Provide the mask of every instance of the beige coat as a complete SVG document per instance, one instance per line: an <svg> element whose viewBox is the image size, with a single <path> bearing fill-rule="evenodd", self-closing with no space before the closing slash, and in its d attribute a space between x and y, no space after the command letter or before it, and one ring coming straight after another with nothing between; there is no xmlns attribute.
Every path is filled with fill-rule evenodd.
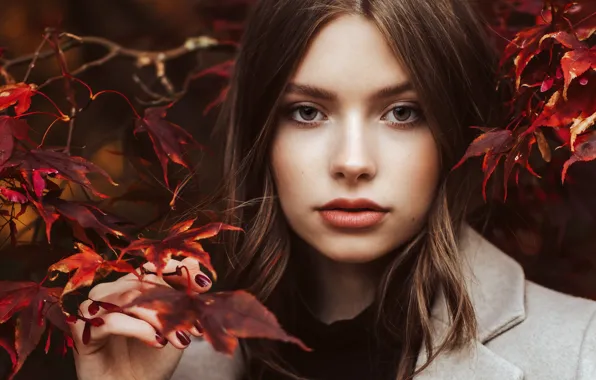
<svg viewBox="0 0 596 380"><path fill-rule="evenodd" d="M519 264L499 250L467 225L462 234L462 250L467 262L466 268L470 293L476 310L479 324L479 334L471 350L463 350L439 355L428 368L414 379L419 380L464 380L468 379L489 380L596 380L596 302L555 292L526 280ZM233 359L213 351L206 341L197 338L185 351L172 380L229 380L238 379L242 370L242 364L238 349ZM432 310L436 338L440 337L446 326L446 311L443 299L438 299ZM418 365L422 364L425 356L422 352L418 359Z"/></svg>

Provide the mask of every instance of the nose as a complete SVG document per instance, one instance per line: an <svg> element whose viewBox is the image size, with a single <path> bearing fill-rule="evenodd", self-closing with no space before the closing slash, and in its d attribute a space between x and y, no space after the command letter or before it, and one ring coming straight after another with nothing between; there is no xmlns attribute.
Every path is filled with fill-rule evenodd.
<svg viewBox="0 0 596 380"><path fill-rule="evenodd" d="M347 182L349 184L355 184L362 181L369 181L376 175L377 167L374 157L374 147L370 146L365 131L365 125L361 122L354 121L347 124L342 128L338 128L331 160L330 171L333 178Z"/></svg>

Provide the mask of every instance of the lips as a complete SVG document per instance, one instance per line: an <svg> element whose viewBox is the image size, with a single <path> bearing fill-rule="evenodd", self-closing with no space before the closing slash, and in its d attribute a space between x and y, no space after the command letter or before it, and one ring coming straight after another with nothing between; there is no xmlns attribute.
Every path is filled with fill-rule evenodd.
<svg viewBox="0 0 596 380"><path fill-rule="evenodd" d="M354 199L339 198L327 203L318 210L324 222L331 227L351 229L360 229L373 227L381 222L390 210L381 206L371 200L362 198Z"/></svg>

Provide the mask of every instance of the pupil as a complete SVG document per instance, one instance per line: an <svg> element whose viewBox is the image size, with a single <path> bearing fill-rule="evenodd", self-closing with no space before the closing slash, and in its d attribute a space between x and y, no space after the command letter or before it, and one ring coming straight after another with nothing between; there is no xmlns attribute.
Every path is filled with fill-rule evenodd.
<svg viewBox="0 0 596 380"><path fill-rule="evenodd" d="M300 110L301 116L305 119L310 121L311 120L316 116L316 111L314 108L310 107L302 107ZM310 117L309 115L310 112Z"/></svg>
<svg viewBox="0 0 596 380"><path fill-rule="evenodd" d="M408 119L411 115L411 110L407 108L403 107L396 107L393 112L393 113L397 120L402 121L404 121Z"/></svg>

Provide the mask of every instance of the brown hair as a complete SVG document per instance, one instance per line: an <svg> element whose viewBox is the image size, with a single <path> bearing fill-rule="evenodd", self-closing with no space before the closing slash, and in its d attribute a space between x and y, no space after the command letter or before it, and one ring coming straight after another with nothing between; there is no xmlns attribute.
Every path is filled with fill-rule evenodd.
<svg viewBox="0 0 596 380"><path fill-rule="evenodd" d="M423 229L392 257L379 284L374 305L378 331L388 334L401 343L401 358L398 364L398 379L410 378L421 346L426 349L430 361L441 351L461 348L476 336L475 314L463 280L457 243L461 224L465 220L474 183L465 166L453 172L451 168L464 153L473 136L469 125L488 125L493 102L495 57L486 37L482 22L474 7L465 0L261 0L254 6L244 34L227 98L222 107L216 135L224 142L223 176L225 180L221 191L227 222L244 227L245 235L236 236L226 235L226 255L214 259L220 278L215 289L247 289L273 311L283 326L292 321L287 306L294 302L294 273L297 268L290 253L291 234L275 195L275 186L269 160L270 146L276 123L276 110L286 85L306 52L310 42L320 28L341 15L357 14L375 23L405 68L419 96L423 110L434 135L441 156L442 175L436 198ZM245 359L293 377L276 356L278 342L252 339L241 341ZM452 323L445 339L438 347L431 339L430 309L438 288L443 290Z"/></svg>

